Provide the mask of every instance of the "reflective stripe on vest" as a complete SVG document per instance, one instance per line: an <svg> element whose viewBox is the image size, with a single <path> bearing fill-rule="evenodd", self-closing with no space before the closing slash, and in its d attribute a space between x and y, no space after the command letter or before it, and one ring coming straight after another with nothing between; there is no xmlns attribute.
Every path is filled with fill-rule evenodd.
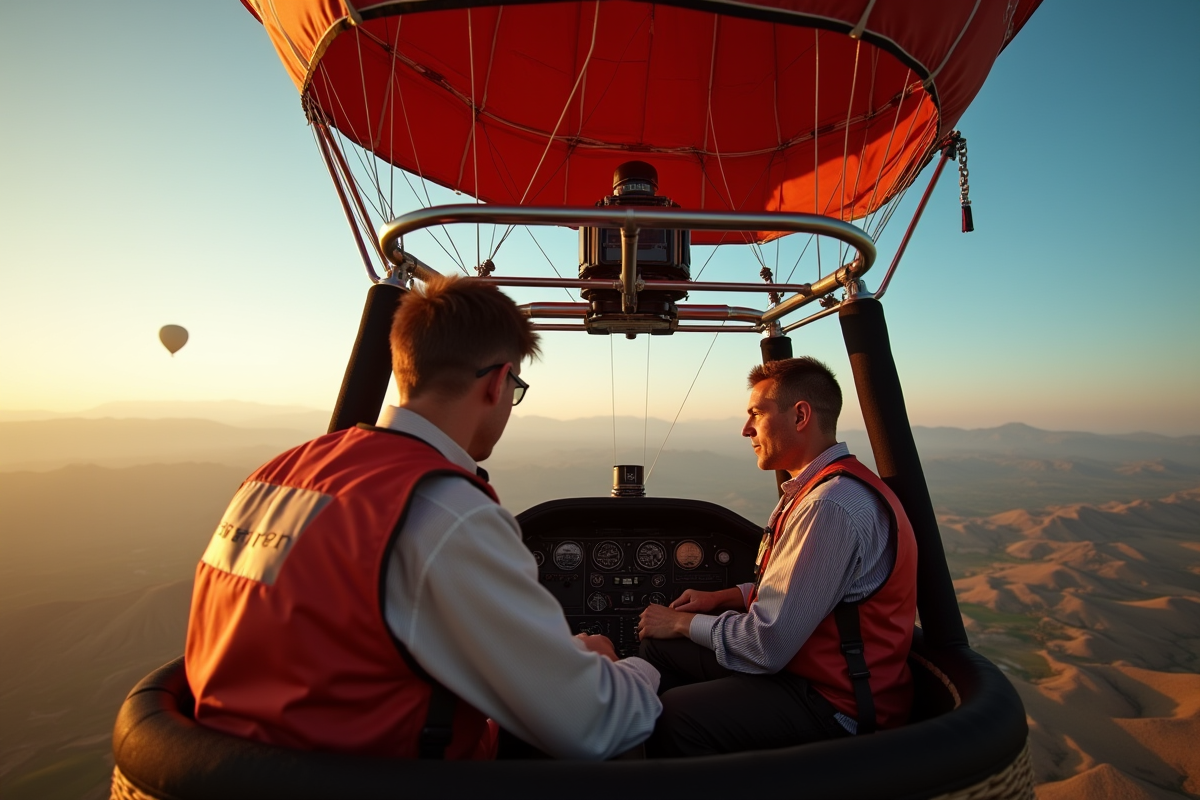
<svg viewBox="0 0 1200 800"><path fill-rule="evenodd" d="M433 688L395 640L384 615L386 562L395 536L400 533L415 487L434 476L456 476L473 483L495 502L491 488L419 439L387 430L354 428L323 436L283 454L257 470L241 488L227 510L197 570L184 659L199 723L230 734L290 748L415 758L429 717ZM495 755L485 716L464 702L456 702L444 752L446 759L485 758ZM436 756L436 748L425 747L423 756Z"/></svg>
<svg viewBox="0 0 1200 800"><path fill-rule="evenodd" d="M857 720L859 706L850 672L863 672L861 664L850 666L850 658L864 658L871 698L875 707L876 726L883 729L899 726L907 722L912 702L912 677L907 662L916 616L916 578L917 552L912 527L898 499L882 480L851 455L827 464L798 491L792 502L779 516L765 541L757 579L750 595L751 604L757 599L758 586L788 518L808 494L825 481L841 476L856 479L868 486L883 502L891 517L890 541L894 544L895 560L887 579L868 597L857 603L859 630L863 644L861 654L844 652L835 611L822 620L786 666L788 671L802 676L841 713Z"/></svg>

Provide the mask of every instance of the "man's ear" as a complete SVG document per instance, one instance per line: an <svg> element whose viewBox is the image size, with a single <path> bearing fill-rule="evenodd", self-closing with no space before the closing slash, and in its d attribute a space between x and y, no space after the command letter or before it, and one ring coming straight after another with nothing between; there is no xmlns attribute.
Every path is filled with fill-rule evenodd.
<svg viewBox="0 0 1200 800"><path fill-rule="evenodd" d="M498 404L502 396L509 373L512 368L512 363L506 363L504 366L488 374L488 379L485 385L485 389L484 398L489 406L493 406Z"/></svg>
<svg viewBox="0 0 1200 800"><path fill-rule="evenodd" d="M794 423L797 431L799 432L804 430L813 423L813 413L812 408L809 402L802 400L793 405Z"/></svg>

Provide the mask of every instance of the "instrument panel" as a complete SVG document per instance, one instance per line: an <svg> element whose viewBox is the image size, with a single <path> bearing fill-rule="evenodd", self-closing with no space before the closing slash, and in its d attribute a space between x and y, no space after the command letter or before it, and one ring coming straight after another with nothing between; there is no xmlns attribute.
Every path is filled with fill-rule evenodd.
<svg viewBox="0 0 1200 800"><path fill-rule="evenodd" d="M544 503L519 515L524 539L538 564L539 580L558 600L573 631L608 635L621 657L637 654L639 643L636 633L637 618L649 603L668 604L689 588L714 590L753 580L754 559L762 529L721 507L699 501L652 498L585 498Z"/></svg>

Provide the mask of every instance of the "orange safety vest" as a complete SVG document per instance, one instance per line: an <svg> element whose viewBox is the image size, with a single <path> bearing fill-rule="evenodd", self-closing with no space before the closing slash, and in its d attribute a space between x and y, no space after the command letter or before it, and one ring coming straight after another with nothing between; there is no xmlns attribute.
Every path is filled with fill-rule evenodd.
<svg viewBox="0 0 1200 800"><path fill-rule="evenodd" d="M395 538L400 534L415 487L432 476L462 476L496 502L496 496L487 483L452 463L426 442L394 431L364 426L325 435L282 454L253 473L235 495L197 569L184 659L198 722L228 734L291 748L398 757L492 758L496 739L483 714L455 697L424 673L389 629L384 612L386 566Z"/></svg>
<svg viewBox="0 0 1200 800"><path fill-rule="evenodd" d="M859 721L859 733L900 726L909 719L913 695L912 676L907 663L916 617L916 586L917 550L913 529L899 500L884 482L851 455L826 465L803 486L786 512L780 515L765 541L758 574L762 577L787 518L809 492L832 477L847 476L868 485L884 502L891 515L890 537L895 549L895 562L885 582L869 596L856 603L842 603L821 622L785 667L789 671L802 677L839 711ZM757 597L757 582L749 597L752 604ZM859 631L849 630L856 622ZM874 715L868 713L873 703Z"/></svg>

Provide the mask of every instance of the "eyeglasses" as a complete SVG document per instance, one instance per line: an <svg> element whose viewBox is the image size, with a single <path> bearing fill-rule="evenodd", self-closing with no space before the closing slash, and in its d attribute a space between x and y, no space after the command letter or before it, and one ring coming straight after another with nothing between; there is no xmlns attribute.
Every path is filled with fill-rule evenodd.
<svg viewBox="0 0 1200 800"><path fill-rule="evenodd" d="M508 373L508 377L512 378L516 387L514 391L512 406L519 405L522 400L529 385L510 370ZM476 372L476 377L482 377L490 372L504 367L507 363L499 363L481 369Z"/></svg>

